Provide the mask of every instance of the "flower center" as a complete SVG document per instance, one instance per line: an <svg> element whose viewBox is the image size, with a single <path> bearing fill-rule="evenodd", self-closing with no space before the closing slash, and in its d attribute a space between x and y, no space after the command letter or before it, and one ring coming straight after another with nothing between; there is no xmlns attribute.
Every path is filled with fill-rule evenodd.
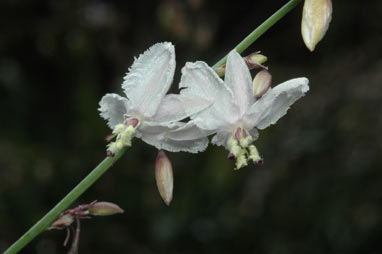
<svg viewBox="0 0 382 254"><path fill-rule="evenodd" d="M123 147L127 146L131 146L131 141L134 136L135 133L140 124L139 120L135 118L128 118L122 123L115 126L112 133L107 139L109 141L113 139L114 137L116 138L114 142L110 142L107 147L107 155L112 157L113 156L119 152Z"/></svg>
<svg viewBox="0 0 382 254"><path fill-rule="evenodd" d="M234 169L239 169L244 166L248 166L248 161L252 161L257 164L260 164L262 160L256 147L252 144L253 140L252 136L247 132L244 128L238 127L228 141L228 145L230 154L229 155L236 157L236 168Z"/></svg>

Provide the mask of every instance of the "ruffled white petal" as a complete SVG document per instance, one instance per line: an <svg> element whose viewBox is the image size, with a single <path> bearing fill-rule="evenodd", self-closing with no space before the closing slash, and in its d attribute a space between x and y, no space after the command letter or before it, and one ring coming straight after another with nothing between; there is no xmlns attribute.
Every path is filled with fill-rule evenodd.
<svg viewBox="0 0 382 254"><path fill-rule="evenodd" d="M159 126L154 123L146 123L145 129L140 130L140 134L143 141L149 144L154 146L159 149L163 149L172 152L179 152L179 151L195 153L205 150L208 145L208 139L205 133L200 131L196 126L188 123L177 123L176 125L168 126ZM152 125L149 128L148 125Z"/></svg>
<svg viewBox="0 0 382 254"><path fill-rule="evenodd" d="M263 129L267 127L272 124L275 124L280 118L286 114L288 109L295 101L304 96L307 91L309 91L308 80L307 78L295 78L280 84L274 88L270 90L259 99L251 108L248 113L245 117L245 121L250 125L255 126L259 129Z"/></svg>
<svg viewBox="0 0 382 254"><path fill-rule="evenodd" d="M163 124L172 122L179 121L201 111L211 105L211 102L202 98L178 95L173 94L169 94L164 97L155 115L149 120L155 122Z"/></svg>
<svg viewBox="0 0 382 254"><path fill-rule="evenodd" d="M212 138L211 143L216 145L219 146L225 146L228 151L229 149L227 146L228 141L234 133L227 131L220 131Z"/></svg>
<svg viewBox="0 0 382 254"><path fill-rule="evenodd" d="M154 45L147 50L136 59L124 78L124 81L122 85L126 95L129 99L134 110L135 111L146 117L151 117L155 114L162 99L168 90L172 82L175 69L175 53L174 46L170 43L167 42L163 43L158 43Z"/></svg>
<svg viewBox="0 0 382 254"><path fill-rule="evenodd" d="M108 121L108 126L112 129L114 129L115 125L122 123L124 119L124 115L128 114L129 107L129 103L127 99L116 94L106 94L101 100L99 103L100 107L99 108L100 114L104 119Z"/></svg>
<svg viewBox="0 0 382 254"><path fill-rule="evenodd" d="M200 61L193 63L186 63L185 67L182 70L182 76L179 88L186 88L181 91L181 95L191 98L206 100L213 104L213 105L198 113L191 117L200 128L210 130L220 128L234 122L238 116L238 110L233 101L232 91L227 86L218 76L213 69L209 67L206 63Z"/></svg>
<svg viewBox="0 0 382 254"><path fill-rule="evenodd" d="M229 54L227 60L225 78L225 82L233 92L234 96L234 100L240 111L240 116L243 116L254 102L255 99L253 95L252 88L252 80L251 75L247 66L245 62L241 56L233 49Z"/></svg>
<svg viewBox="0 0 382 254"><path fill-rule="evenodd" d="M200 129L197 125L195 125L193 121L190 121L186 123L180 123L184 125L182 125L175 129L175 130L171 131L166 134L166 138L179 141L186 140L193 140L207 137L213 133L212 131L208 131Z"/></svg>

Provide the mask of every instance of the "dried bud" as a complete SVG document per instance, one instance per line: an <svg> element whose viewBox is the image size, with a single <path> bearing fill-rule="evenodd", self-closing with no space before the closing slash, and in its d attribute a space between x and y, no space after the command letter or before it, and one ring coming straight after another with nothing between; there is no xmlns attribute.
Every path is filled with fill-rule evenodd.
<svg viewBox="0 0 382 254"><path fill-rule="evenodd" d="M301 27L302 36L305 44L310 51L313 51L318 42L322 39L328 29L332 14L332 4L331 0L305 0L303 9L303 13Z"/></svg>
<svg viewBox="0 0 382 254"><path fill-rule="evenodd" d="M173 172L172 165L169 159L163 150L160 150L157 157L156 161L155 170L155 177L158 189L159 192L164 201L167 205L169 205L172 199L173 193Z"/></svg>
<svg viewBox="0 0 382 254"><path fill-rule="evenodd" d="M267 57L261 54L260 55L260 51L256 52L255 52L245 57L244 58L245 61L247 65L250 70L261 67L267 69L267 68L268 67L261 65L267 61Z"/></svg>
<svg viewBox="0 0 382 254"><path fill-rule="evenodd" d="M54 221L50 227L48 227L48 230L57 229L63 229L68 227L74 222L74 218L72 214L62 214Z"/></svg>
<svg viewBox="0 0 382 254"><path fill-rule="evenodd" d="M266 70L261 70L263 71L258 72L255 77L253 81L253 93L256 98L258 98L262 96L263 94L267 92L271 85L272 81L272 77L270 73Z"/></svg>
<svg viewBox="0 0 382 254"><path fill-rule="evenodd" d="M89 206L88 210L90 215L97 216L106 216L113 215L118 213L122 213L125 211L122 209L117 205L113 203L109 202L97 202Z"/></svg>

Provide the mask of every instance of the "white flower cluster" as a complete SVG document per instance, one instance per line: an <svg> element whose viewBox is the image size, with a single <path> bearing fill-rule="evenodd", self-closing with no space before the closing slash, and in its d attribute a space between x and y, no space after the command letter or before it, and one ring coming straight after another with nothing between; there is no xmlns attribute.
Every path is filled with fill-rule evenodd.
<svg viewBox="0 0 382 254"><path fill-rule="evenodd" d="M303 96L309 89L307 78L298 78L287 81L273 88L269 88L259 97L254 95L250 72L243 58L235 51L231 51L228 56L224 81L217 75L215 71L204 62L186 63L182 70L182 77L178 88L182 89L179 94L166 94L173 80L175 68L175 53L174 46L169 42L155 44L136 59L125 77L122 86L127 98L114 94L106 94L100 102L100 108L101 116L106 119L116 139L108 145L108 153L112 155L118 152L122 147L131 145L131 138L136 137L157 148L175 152L182 151L196 153L205 150L209 144L208 136L216 133L211 142L216 145L223 146L230 152L229 156L236 158L236 169L246 166L249 160L257 163L261 162L261 158L256 148L252 143L258 138L258 129L263 129L274 123L286 113L290 105ZM189 117L188 123L183 121Z"/></svg>

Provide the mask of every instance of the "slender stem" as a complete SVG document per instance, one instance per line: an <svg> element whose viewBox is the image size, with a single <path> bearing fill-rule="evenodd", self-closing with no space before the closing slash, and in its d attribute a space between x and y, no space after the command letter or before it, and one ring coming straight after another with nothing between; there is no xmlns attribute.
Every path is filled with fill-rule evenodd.
<svg viewBox="0 0 382 254"><path fill-rule="evenodd" d="M246 49L263 34L271 27L288 13L297 6L298 3L302 1L303 0L291 0L287 3L271 16L255 29L234 48L239 53L241 53ZM227 59L228 54L225 56L216 63L213 67L213 69L215 69L225 64Z"/></svg>
<svg viewBox="0 0 382 254"><path fill-rule="evenodd" d="M107 157L95 168L71 191L51 210L41 219L23 235L11 246L3 254L15 254L19 252L22 248L32 240L39 234L49 226L50 226L55 219L66 209L82 194L101 176L126 152L127 148L123 148L115 157Z"/></svg>
<svg viewBox="0 0 382 254"><path fill-rule="evenodd" d="M44 230L59 216L61 212L65 210L101 176L128 150L124 148L114 157L107 157L95 168L69 193L51 210L39 221L33 226L11 246L3 254L15 254ZM241 53L278 21L294 8L301 0L291 0L281 8L258 27L234 48L240 53ZM213 66L214 70L226 63L227 55Z"/></svg>

